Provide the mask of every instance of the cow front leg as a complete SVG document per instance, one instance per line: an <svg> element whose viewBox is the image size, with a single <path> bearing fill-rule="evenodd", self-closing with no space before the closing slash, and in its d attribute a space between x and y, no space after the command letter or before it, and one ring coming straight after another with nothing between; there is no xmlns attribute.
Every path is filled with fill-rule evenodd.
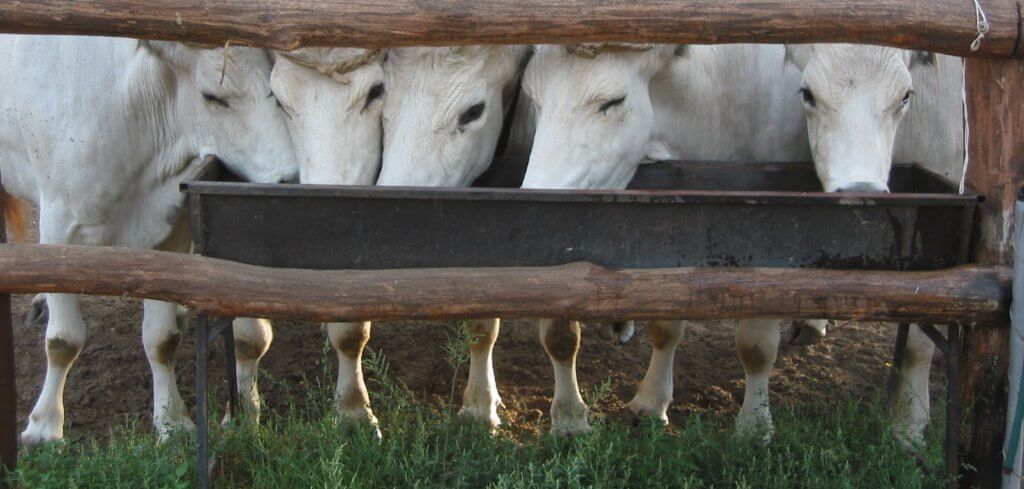
<svg viewBox="0 0 1024 489"><path fill-rule="evenodd" d="M269 349L273 339L272 323L266 319L244 318L235 318L232 325L236 360L236 370L237 386L239 393L240 412L251 422L258 423L261 406L261 399L258 389L258 380L259 362Z"/></svg>
<svg viewBox="0 0 1024 489"><path fill-rule="evenodd" d="M924 432L927 426L930 414L929 379L932 357L936 346L921 330L917 325L911 325L907 339L907 345L900 368L901 378L899 383L893 408L893 420L895 435L909 448L919 446L923 441Z"/></svg>
<svg viewBox="0 0 1024 489"><path fill-rule="evenodd" d="M153 422L159 439L164 440L173 430L192 430L195 426L189 415L176 383L175 358L182 336L177 317L177 304L146 299L143 303L142 339L147 359L150 365L153 379Z"/></svg>
<svg viewBox="0 0 1024 489"><path fill-rule="evenodd" d="M69 370L84 346L87 336L87 329L81 314L79 299L78 295L60 294L48 294L47 301L50 311L45 337L45 350L47 358L47 367L43 387L29 417L28 425L21 435L21 442L30 446L63 439L64 408L63 401L64 388Z"/></svg>
<svg viewBox="0 0 1024 489"><path fill-rule="evenodd" d="M647 326L652 339L653 349L651 359L645 375L638 388L636 396L626 405L634 417L648 417L660 420L664 424L668 423L667 410L671 403L673 391L673 379L674 353L681 339L686 323L682 321L648 321Z"/></svg>
<svg viewBox="0 0 1024 489"><path fill-rule="evenodd" d="M552 433L560 436L571 435L589 431L588 410L580 394L576 372L576 358L579 350L581 333L580 325L577 321L542 319L539 323L540 338L552 364L555 382L555 390L550 413L552 418Z"/></svg>
<svg viewBox="0 0 1024 489"><path fill-rule="evenodd" d="M330 323L326 325L330 342L336 353L338 364L338 375L335 394L338 410L342 418L360 422L368 422L380 437L380 433L377 429L378 422L370 407L370 402L362 371L361 360L364 348L370 337L371 322L360 322Z"/></svg>
<svg viewBox="0 0 1024 489"><path fill-rule="evenodd" d="M469 346L469 378L463 394L463 403L460 414L472 417L481 420L493 429L501 424L497 413L497 409L501 401L496 385L493 366L493 350L500 327L500 319L496 319L478 320L472 321L470 325L470 332L472 340Z"/></svg>
<svg viewBox="0 0 1024 489"><path fill-rule="evenodd" d="M762 437L766 441L770 440L774 429L770 412L769 385L769 377L777 356L777 351L780 339L780 331L781 319L751 319L740 321L737 326L735 339L738 355L745 371L746 386L743 403L736 424L736 431L742 435Z"/></svg>

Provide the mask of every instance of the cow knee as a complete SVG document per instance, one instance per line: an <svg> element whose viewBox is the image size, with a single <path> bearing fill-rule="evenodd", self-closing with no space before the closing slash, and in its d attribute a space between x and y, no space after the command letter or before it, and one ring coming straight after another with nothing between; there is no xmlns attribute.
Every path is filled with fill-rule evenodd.
<svg viewBox="0 0 1024 489"><path fill-rule="evenodd" d="M574 359L579 349L580 341L580 327L578 321L559 320L551 321L547 324L542 324L542 342L545 349L551 358L559 362L567 362Z"/></svg>
<svg viewBox="0 0 1024 489"><path fill-rule="evenodd" d="M261 359L268 350L273 338L273 331L268 319L238 318L233 323L235 353L238 361L255 361Z"/></svg>
<svg viewBox="0 0 1024 489"><path fill-rule="evenodd" d="M358 358L361 354L370 337L370 322L363 322L361 323L332 323L328 325L328 330L329 338L333 348L340 354L350 358Z"/></svg>
<svg viewBox="0 0 1024 489"><path fill-rule="evenodd" d="M493 319L491 320L480 320L472 321L469 328L471 337L469 348L471 353L482 353L487 352L496 341L499 332L500 324L500 319Z"/></svg>
<svg viewBox="0 0 1024 489"><path fill-rule="evenodd" d="M751 320L742 322L737 331L736 338L736 344L737 352L746 372L751 373L760 373L771 369L776 359L779 340L779 332L778 321L770 320Z"/></svg>
<svg viewBox="0 0 1024 489"><path fill-rule="evenodd" d="M647 325L651 338L653 348L657 350L674 349L678 344L681 338L683 327L682 321L649 321Z"/></svg>
<svg viewBox="0 0 1024 489"><path fill-rule="evenodd" d="M55 366L60 367L66 367L73 363L82 349L82 343L76 340L72 340L58 336L47 337L45 347L48 361Z"/></svg>

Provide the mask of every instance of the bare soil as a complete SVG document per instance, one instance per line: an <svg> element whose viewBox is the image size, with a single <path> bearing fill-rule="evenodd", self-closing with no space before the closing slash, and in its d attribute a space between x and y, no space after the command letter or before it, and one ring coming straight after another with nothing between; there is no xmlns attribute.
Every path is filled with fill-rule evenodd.
<svg viewBox="0 0 1024 489"><path fill-rule="evenodd" d="M148 427L152 406L150 370L141 344L141 301L128 298L83 297L83 312L89 328L89 339L69 377L65 395L66 435L76 438L107 437L113 427L131 421ZM851 399L868 400L883 390L897 330L893 324L843 322L830 324L829 336L821 343L807 348L782 344L772 379L772 406L794 405L825 409ZM735 352L732 321L692 322L676 355L674 401L669 416L674 424L695 413L728 421L738 412L744 387L743 372ZM548 410L554 384L550 364L540 344L533 321L510 321L503 323L494 356L497 382L506 407L498 413L504 422L520 430L539 432L548 429ZM375 324L369 348L381 352L389 362L391 375L406 385L420 401L446 407L451 399L453 371L443 352L452 330L443 322L396 322ZM323 361L333 362L333 354L325 354L325 336L318 325L305 323L276 323L274 343L262 363L261 391L269 409L283 410L288 402L302 403L306 396L296 395L312 385L333 386L333 365L325 369ZM593 327L584 330L578 368L580 385L587 392L607 381L611 386L610 396L593 409L613 414L629 401L646 368L651 350L650 337L641 324L633 341L625 346L604 340ZM46 362L43 346L44 326L28 326L21 322L32 296L15 296L14 305L19 423L23 427L43 381ZM194 404L194 341L188 335L178 352L178 382L187 403ZM931 399L943 399L944 383L939 352L933 366ZM223 393L224 377L220 354L216 350L210 366ZM454 390L457 405L466 378L463 367Z"/></svg>

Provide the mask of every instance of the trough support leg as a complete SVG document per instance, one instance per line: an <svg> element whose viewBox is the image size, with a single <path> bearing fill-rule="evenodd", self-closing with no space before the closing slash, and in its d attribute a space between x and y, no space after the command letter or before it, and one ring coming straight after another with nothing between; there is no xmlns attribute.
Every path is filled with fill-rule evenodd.
<svg viewBox="0 0 1024 489"><path fill-rule="evenodd" d="M959 450L959 438L961 421L959 379L960 365L961 334L959 325L949 325L944 352L947 378L947 387L945 453L948 480L947 485L950 489L957 489L959 482L960 469Z"/></svg>
<svg viewBox="0 0 1024 489"><path fill-rule="evenodd" d="M890 413L895 405L899 384L902 380L902 365L907 346L909 333L910 323L900 323L898 327L897 337L893 357L892 364L887 382L886 391L886 404Z"/></svg>
<svg viewBox="0 0 1024 489"><path fill-rule="evenodd" d="M196 430L196 488L201 489L206 489L210 487L209 458L208 448L209 438L208 408L207 403L208 390L207 386L208 332L208 316L204 313L200 312L197 317L195 338L196 338Z"/></svg>
<svg viewBox="0 0 1024 489"><path fill-rule="evenodd" d="M239 399L234 341L232 318L226 318L227 326L223 328L222 333L224 344L225 365L228 382L228 414L232 421L236 420L238 413Z"/></svg>

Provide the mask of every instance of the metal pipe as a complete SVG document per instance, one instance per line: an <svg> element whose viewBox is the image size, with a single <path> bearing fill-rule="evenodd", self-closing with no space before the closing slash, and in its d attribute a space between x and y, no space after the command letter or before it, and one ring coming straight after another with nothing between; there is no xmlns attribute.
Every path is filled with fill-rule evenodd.
<svg viewBox="0 0 1024 489"><path fill-rule="evenodd" d="M961 422L959 378L961 341L961 327L956 324L950 324L947 329L947 340L948 350L945 355L947 383L945 454L948 480L947 487L951 489L957 489L959 480L959 435Z"/></svg>
<svg viewBox="0 0 1024 489"><path fill-rule="evenodd" d="M208 349L207 334L208 318L205 313L200 312L197 317L195 334L196 342L196 408L197 412L196 429L196 486L200 489L208 489L210 484L208 444L209 440L208 410L207 401L208 390L207 363Z"/></svg>

